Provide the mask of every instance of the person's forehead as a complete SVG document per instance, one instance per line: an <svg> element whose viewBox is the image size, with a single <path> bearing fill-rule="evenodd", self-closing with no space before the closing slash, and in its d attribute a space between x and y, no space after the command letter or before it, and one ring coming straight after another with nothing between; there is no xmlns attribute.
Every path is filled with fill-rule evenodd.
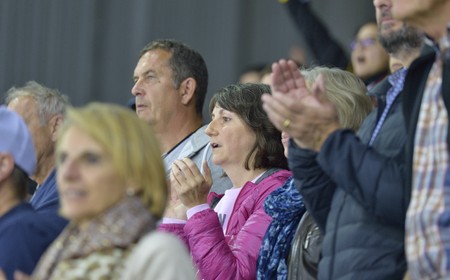
<svg viewBox="0 0 450 280"><path fill-rule="evenodd" d="M362 26L358 32L357 37L359 39L372 38L376 38L377 36L377 26L374 24L370 24Z"/></svg>
<svg viewBox="0 0 450 280"><path fill-rule="evenodd" d="M135 72L146 72L150 70L154 70L157 68L166 67L170 66L168 62L172 54L165 50L161 49L154 49L156 50L151 50L142 55L138 62L138 63L135 69Z"/></svg>
<svg viewBox="0 0 450 280"><path fill-rule="evenodd" d="M70 151L73 157L78 157L85 155L83 154L90 153L103 154L104 150L98 142L82 129L74 125L69 126L61 136L59 145L58 146L58 151Z"/></svg>
<svg viewBox="0 0 450 280"><path fill-rule="evenodd" d="M170 52L164 49L154 49L146 52L146 53L142 55L140 61L144 61L148 60L165 62L169 60L172 55Z"/></svg>
<svg viewBox="0 0 450 280"><path fill-rule="evenodd" d="M37 113L37 104L33 97L24 95L26 96L20 96L13 99L8 105L9 108L17 112L18 113L24 118L29 115L33 115Z"/></svg>

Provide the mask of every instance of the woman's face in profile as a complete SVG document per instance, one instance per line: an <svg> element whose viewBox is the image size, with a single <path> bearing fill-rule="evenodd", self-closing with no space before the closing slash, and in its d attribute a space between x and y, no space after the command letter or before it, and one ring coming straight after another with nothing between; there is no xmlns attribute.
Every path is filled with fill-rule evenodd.
<svg viewBox="0 0 450 280"><path fill-rule="evenodd" d="M256 133L242 120L238 114L224 109L216 105L213 110L211 115L212 119L205 132L210 138L212 153L212 160L215 164L223 167L228 166L244 166L245 160L248 154L256 143Z"/></svg>
<svg viewBox="0 0 450 280"><path fill-rule="evenodd" d="M102 147L82 130L74 126L70 126L66 131L61 138L57 150L57 180L60 197L61 209L60 211L62 216L76 223L81 227L85 225L91 220L121 200L125 195L126 186L122 179L119 177L113 164L110 155L106 154Z"/></svg>

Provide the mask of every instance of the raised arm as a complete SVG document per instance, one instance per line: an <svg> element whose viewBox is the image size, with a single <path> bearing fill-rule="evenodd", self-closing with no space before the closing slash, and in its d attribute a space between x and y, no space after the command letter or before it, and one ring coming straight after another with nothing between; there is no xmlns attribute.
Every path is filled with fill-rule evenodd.
<svg viewBox="0 0 450 280"><path fill-rule="evenodd" d="M331 35L325 26L312 10L309 3L304 3L299 0L290 0L285 4L297 28L303 36L311 51L313 53L316 60L316 64L336 67L346 70L349 66L349 58L345 51Z"/></svg>

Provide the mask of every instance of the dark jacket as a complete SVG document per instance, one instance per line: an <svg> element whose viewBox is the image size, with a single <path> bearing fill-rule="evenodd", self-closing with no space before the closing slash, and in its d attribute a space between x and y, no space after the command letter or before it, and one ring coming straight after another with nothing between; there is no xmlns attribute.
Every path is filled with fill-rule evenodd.
<svg viewBox="0 0 450 280"><path fill-rule="evenodd" d="M6 275L7 280L14 279L13 274L15 270L19 270L27 274L31 274L41 256L47 248L60 233L60 229L51 223L46 217L35 212L30 204L26 203L20 203L0 217L0 267Z"/></svg>
<svg viewBox="0 0 450 280"><path fill-rule="evenodd" d="M309 212L307 212L302 216L294 236L289 258L288 271L288 280L312 280L317 279L317 274L318 266L321 256L321 251L323 239L323 235Z"/></svg>
<svg viewBox="0 0 450 280"><path fill-rule="evenodd" d="M405 80L404 90L403 91L408 93L403 104L403 110L409 137L406 148L406 185L411 187L412 179L412 161L414 146L416 128L421 102L429 73L435 60L435 52L428 52L428 53L415 60L411 65ZM450 112L450 61L446 61L444 64L442 87L442 93L445 106L448 112ZM447 136L447 144L450 148L450 133Z"/></svg>
<svg viewBox="0 0 450 280"><path fill-rule="evenodd" d="M369 115L361 127L360 139L350 130L340 130L330 135L323 145L319 154L300 148L291 140L289 150L289 164L305 201L306 207L316 221L320 229L325 233L323 242L322 257L319 266L319 279L402 279L406 266L404 254L404 222L408 204L405 199L407 191L403 185L404 179L403 149L407 139L401 107L402 95L399 95L392 106L378 136L373 144L373 148L367 146L376 123L385 105L383 95L379 99L379 108Z"/></svg>

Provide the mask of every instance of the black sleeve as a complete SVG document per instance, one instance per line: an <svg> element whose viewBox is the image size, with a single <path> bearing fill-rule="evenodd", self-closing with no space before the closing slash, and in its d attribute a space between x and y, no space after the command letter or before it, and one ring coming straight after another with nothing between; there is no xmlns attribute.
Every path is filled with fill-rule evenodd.
<svg viewBox="0 0 450 280"><path fill-rule="evenodd" d="M290 139L289 148L289 154L288 158L289 162L289 166L293 174L296 186L299 190L303 197L305 206L323 233L325 232L326 222L330 210L332 198L334 194L335 186L334 182L327 176L318 164L316 159L317 153L313 151L300 148Z"/></svg>
<svg viewBox="0 0 450 280"><path fill-rule="evenodd" d="M387 157L380 154L373 149L362 143L352 131L348 130L340 130L331 134L323 145L318 155L317 160L322 169L330 176L337 186L353 197L357 201L370 212L389 223L404 225L406 211L408 206L409 194L406 189L404 177L404 165L403 161L404 157L402 153L395 157Z"/></svg>
<svg viewBox="0 0 450 280"><path fill-rule="evenodd" d="M298 30L302 33L311 51L314 55L319 65L334 66L343 69L347 69L349 66L349 60L347 54L337 42L332 38L324 25L314 13L308 3L302 3L298 0L290 0L286 5L290 14L292 17Z"/></svg>

